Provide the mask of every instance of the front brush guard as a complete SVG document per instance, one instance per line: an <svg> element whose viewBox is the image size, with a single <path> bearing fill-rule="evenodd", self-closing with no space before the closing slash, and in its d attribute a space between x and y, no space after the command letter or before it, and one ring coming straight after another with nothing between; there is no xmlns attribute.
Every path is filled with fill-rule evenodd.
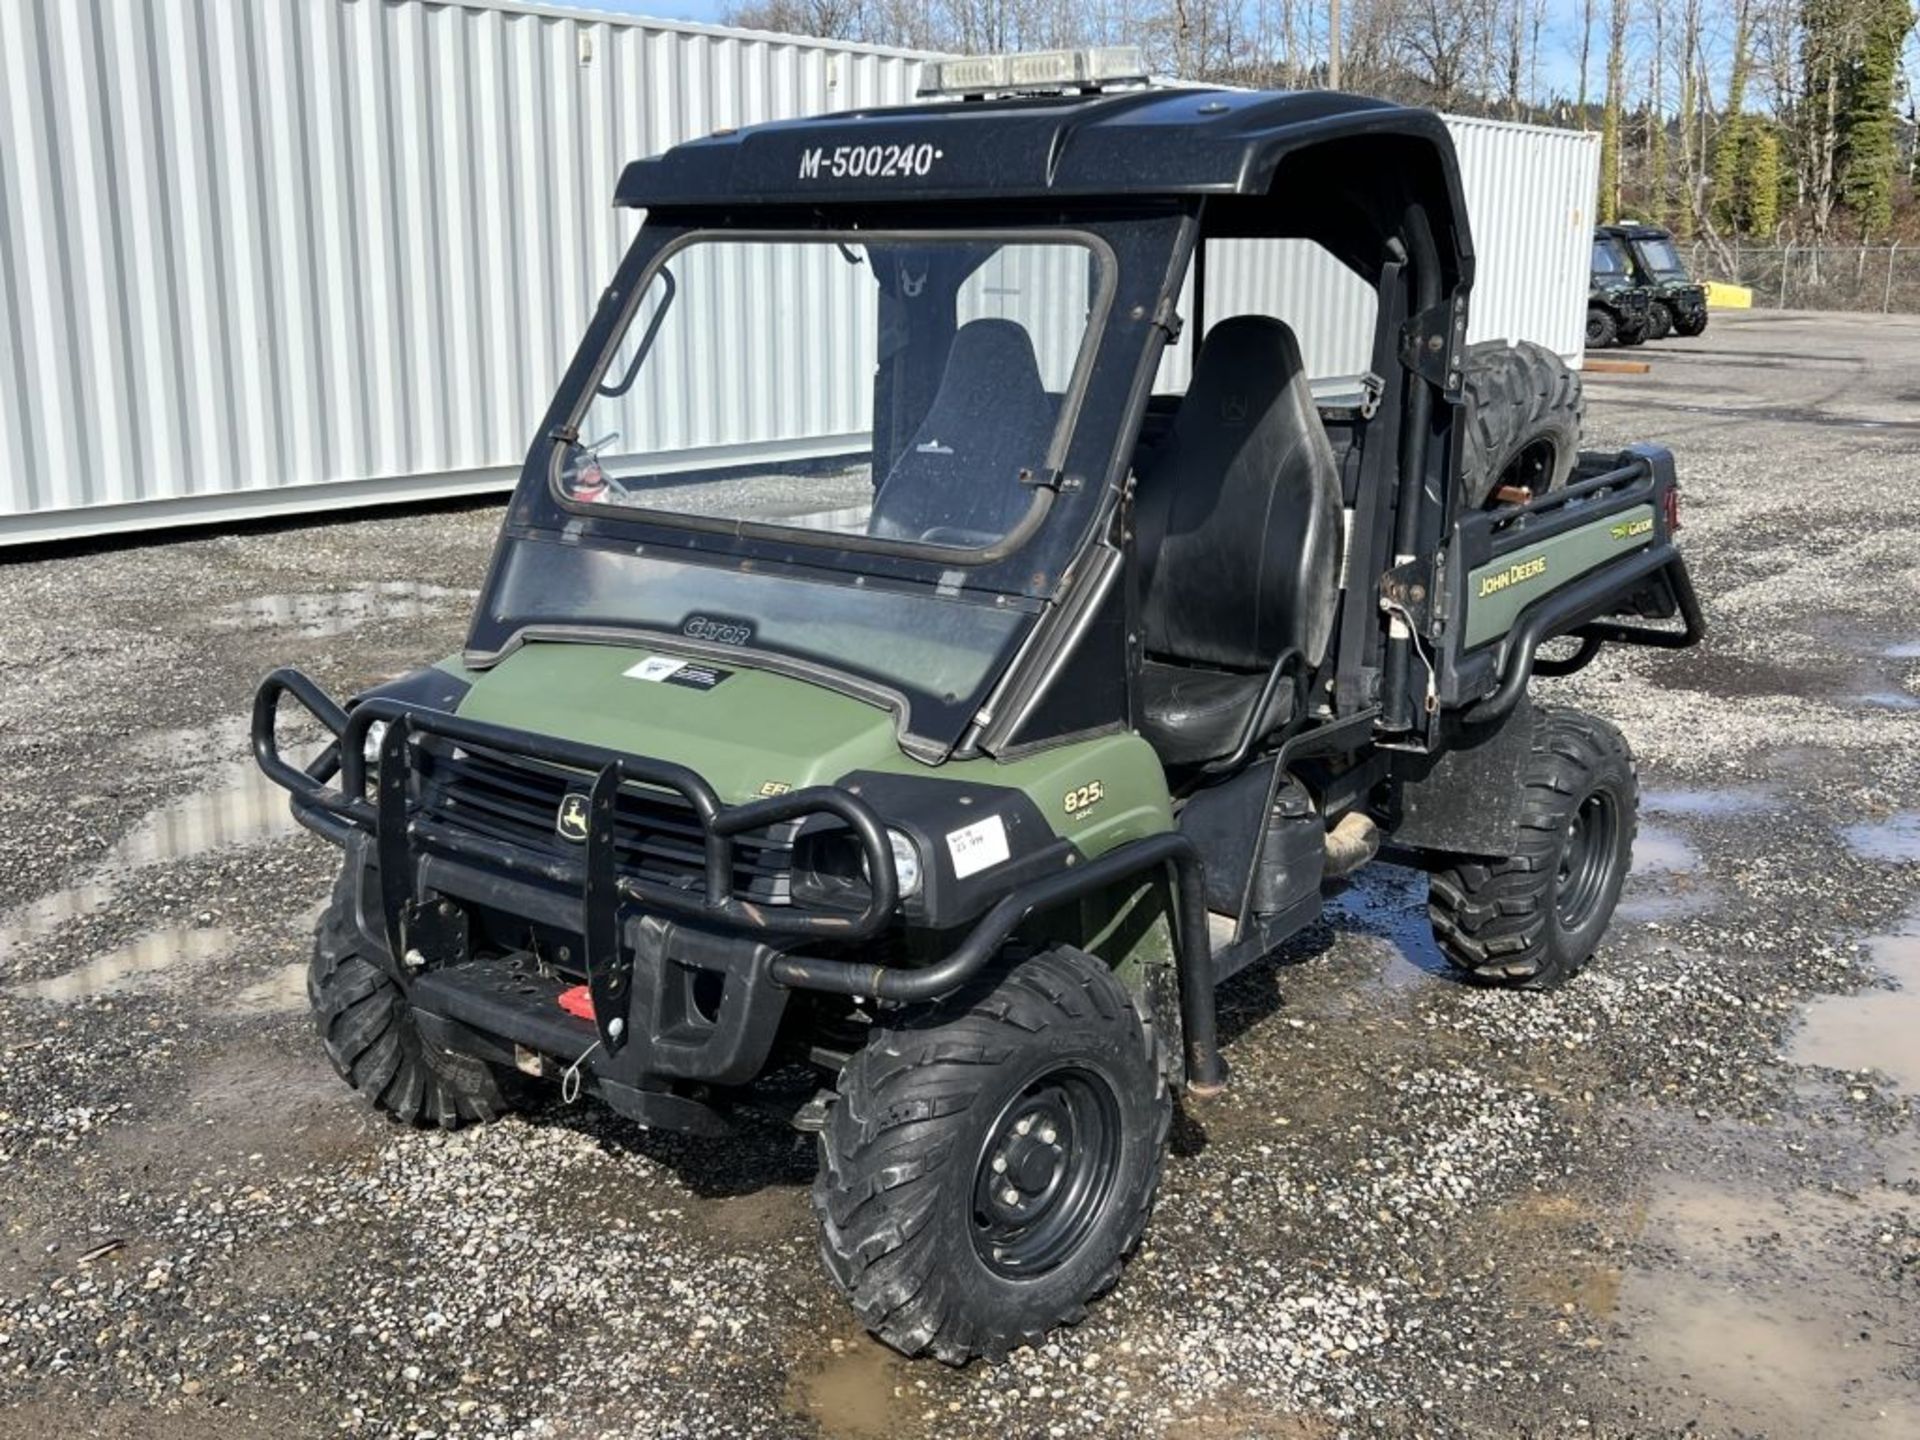
<svg viewBox="0 0 1920 1440"><path fill-rule="evenodd" d="M687 767L412 707L394 698L372 697L346 711L296 669L270 673L255 695L252 746L263 773L291 792L296 815L318 832L342 844L356 830L374 837L386 940L396 961L446 959L450 948L463 948L454 915L416 899L418 858L428 852L579 887L582 895L584 960L601 1042L613 1054L625 1044L632 961L620 939L621 902L631 902L649 911L779 939L859 941L875 937L891 923L899 898L897 875L884 826L868 805L844 790L820 785L727 807L702 777ZM418 811L412 781L416 739L423 736L556 765L591 775L583 857L576 862L480 835ZM863 848L870 884L867 902L857 913L759 905L734 894L734 841L739 835L818 813L842 822ZM614 822L617 795L629 786L672 792L687 802L702 831L704 884L696 891L619 873ZM280 753L276 734L280 701L289 695L335 737L308 768L298 767ZM372 802L367 797L366 740L374 724L383 722Z"/></svg>
<svg viewBox="0 0 1920 1440"><path fill-rule="evenodd" d="M264 774L291 792L296 818L341 845L357 830L375 838L387 938L396 959L404 962L414 938L441 949L459 940L444 929L459 919L415 902L416 850L429 850L582 887L585 961L601 1043L613 1054L623 1046L631 967L619 935L621 901L711 924L794 941L871 939L892 923L900 892L884 825L866 804L842 789L819 785L728 808L702 778L686 767L422 710L387 697L368 698L346 711L298 670L280 668L264 679L255 697L251 745ZM1197 1090L1213 1091L1226 1083L1226 1066L1218 1051L1214 988L1218 977L1208 941L1201 861L1187 837L1173 830L1127 842L1084 866L1015 887L981 919L945 961L919 969L780 955L769 966L769 979L788 987L902 1002L927 1001L951 994L986 966L1023 922L1128 878L1171 869L1176 903L1175 941L1187 1082ZM555 859L414 814L408 781L412 737L419 733L592 773L584 862ZM843 820L862 845L872 886L867 905L855 915L752 904L732 894L732 837L818 812ZM705 834L705 886L698 894L619 874L613 840L615 797L628 784L675 791L691 804ZM290 694L335 739L304 770L280 754L275 730L280 701ZM371 726L386 722L379 750L377 802L367 801L365 749Z"/></svg>

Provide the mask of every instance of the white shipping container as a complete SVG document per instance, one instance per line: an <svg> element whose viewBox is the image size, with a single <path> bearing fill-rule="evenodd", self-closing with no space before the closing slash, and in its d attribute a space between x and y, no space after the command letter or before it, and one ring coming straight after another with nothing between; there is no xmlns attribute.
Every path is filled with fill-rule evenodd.
<svg viewBox="0 0 1920 1440"><path fill-rule="evenodd" d="M0 0L0 544L500 489L512 482L536 422L639 218L609 203L623 163L722 127L913 99L923 57L911 53L488 0ZM1538 339L1572 359L1580 349L1597 146L1593 137L1471 120L1450 122L1461 150L1479 260L1471 335ZM1214 266L1209 316L1263 306L1294 321L1317 376L1353 375L1370 298L1351 276L1304 247L1260 243ZM729 433L721 395L662 395L706 442L751 444L757 435ZM739 415L790 415L779 376L735 372ZM797 428L828 443L858 399L813 396ZM1165 373L1178 384L1188 346Z"/></svg>

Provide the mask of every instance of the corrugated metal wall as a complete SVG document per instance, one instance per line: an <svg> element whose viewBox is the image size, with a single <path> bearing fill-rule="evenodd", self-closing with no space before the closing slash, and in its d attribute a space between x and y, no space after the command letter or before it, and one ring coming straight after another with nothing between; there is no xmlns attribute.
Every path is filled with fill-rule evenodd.
<svg viewBox="0 0 1920 1440"><path fill-rule="evenodd" d="M1469 341L1532 339L1575 363L1582 354L1592 223L1590 200L1598 188L1598 135L1455 116L1446 116L1460 159L1477 262L1469 319ZM1368 369L1376 306L1372 290L1318 247L1303 241L1236 240L1210 247L1206 324L1239 313L1269 313L1287 321L1300 341L1304 363L1323 393L1337 393ZM1183 390L1191 361L1190 344L1168 350L1155 386L1163 392ZM1182 310L1192 314L1190 280Z"/></svg>
<svg viewBox="0 0 1920 1440"><path fill-rule="evenodd" d="M721 127L912 98L919 66L910 56L475 0L0 0L0 543L150 523L498 486L512 471L636 220L610 204L624 162Z"/></svg>
<svg viewBox="0 0 1920 1440"><path fill-rule="evenodd" d="M1469 341L1534 339L1574 362L1582 355L1593 224L1592 201L1599 183L1599 135L1448 115L1447 122L1458 152L1477 256L1477 268L1469 320Z"/></svg>
<svg viewBox="0 0 1920 1440"><path fill-rule="evenodd" d="M716 128L912 98L920 64L916 56L479 0L0 0L0 543L293 509L497 488L508 479L636 220L609 201L622 163ZM1473 337L1533 338L1577 356L1597 153L1593 137L1456 119L1480 259ZM1362 370L1370 297L1347 273L1297 244L1225 246L1212 275L1210 316L1260 307L1293 319L1318 376ZM1183 379L1186 346L1165 374Z"/></svg>

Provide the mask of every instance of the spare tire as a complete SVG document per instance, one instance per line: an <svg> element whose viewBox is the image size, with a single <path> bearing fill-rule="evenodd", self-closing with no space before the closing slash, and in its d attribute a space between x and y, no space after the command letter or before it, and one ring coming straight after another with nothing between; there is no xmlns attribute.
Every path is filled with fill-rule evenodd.
<svg viewBox="0 0 1920 1440"><path fill-rule="evenodd" d="M1580 379L1555 353L1533 342L1494 342L1475 344L1467 349L1463 371L1466 428L1462 459L1462 479L1467 507L1477 508L1496 500L1502 490L1524 490L1535 497L1565 485L1577 458L1584 404Z"/></svg>

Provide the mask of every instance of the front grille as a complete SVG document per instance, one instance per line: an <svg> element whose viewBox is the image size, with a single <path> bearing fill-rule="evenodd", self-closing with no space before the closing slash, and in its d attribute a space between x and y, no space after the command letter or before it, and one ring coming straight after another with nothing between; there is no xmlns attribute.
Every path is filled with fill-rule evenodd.
<svg viewBox="0 0 1920 1440"><path fill-rule="evenodd" d="M467 746L452 746L438 739L421 742L416 751L423 808L436 820L490 839L562 859L584 859L585 847L562 837L555 826L561 804L569 793L586 793L592 776L518 756ZM615 847L622 874L655 884L699 891L705 884L704 830L687 799L673 791L635 787L622 789L617 801ZM764 903L789 903L793 823L769 831L744 833L734 839L734 893Z"/></svg>

